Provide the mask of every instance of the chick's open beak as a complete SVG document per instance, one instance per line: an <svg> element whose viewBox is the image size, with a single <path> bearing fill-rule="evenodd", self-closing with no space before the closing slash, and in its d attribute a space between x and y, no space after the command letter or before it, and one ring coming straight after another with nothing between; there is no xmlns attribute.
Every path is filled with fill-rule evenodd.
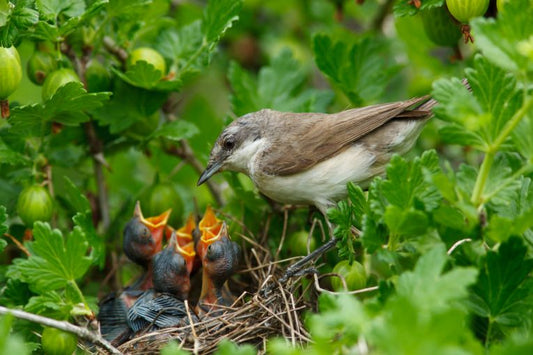
<svg viewBox="0 0 533 355"><path fill-rule="evenodd" d="M218 172L222 166L222 163L218 162L213 162L215 163L209 163L204 171L201 175L197 183L197 186L199 186L205 182L212 176Z"/></svg>

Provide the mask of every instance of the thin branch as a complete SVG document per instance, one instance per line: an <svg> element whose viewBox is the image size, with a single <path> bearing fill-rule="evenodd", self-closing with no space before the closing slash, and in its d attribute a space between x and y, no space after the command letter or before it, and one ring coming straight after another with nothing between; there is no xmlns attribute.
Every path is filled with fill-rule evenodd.
<svg viewBox="0 0 533 355"><path fill-rule="evenodd" d="M126 62L128 57L128 53L122 48L117 45L111 37L105 36L103 39L103 44L107 51L113 55L120 61L122 66L125 67Z"/></svg>
<svg viewBox="0 0 533 355"><path fill-rule="evenodd" d="M10 239L17 247L20 250L28 257L30 257L30 255L29 251L25 248L23 244L18 241L15 237L7 233L4 233L3 236Z"/></svg>
<svg viewBox="0 0 533 355"><path fill-rule="evenodd" d="M31 322L41 324L45 326L56 328L67 332L75 334L79 337L95 344L113 354L121 355L122 353L99 335L90 331L89 330L64 321L57 321L57 320L30 313L20 310L10 309L0 306L0 314L11 314L17 318L27 320Z"/></svg>
<svg viewBox="0 0 533 355"><path fill-rule="evenodd" d="M96 181L97 182L98 198L101 219L104 230L108 230L110 223L110 217L108 201L108 194L104 174L102 161L103 149L102 143L97 136L93 125L91 121L84 124L85 133L87 138L91 154L93 158L93 165Z"/></svg>
<svg viewBox="0 0 533 355"><path fill-rule="evenodd" d="M166 152L170 154L174 155L186 161L199 175L203 172L204 168L202 163L197 159L192 149L186 140L180 140L180 146L171 146L166 148ZM225 206L225 201L222 195L220 188L216 183L209 179L206 183L213 197L219 206Z"/></svg>
<svg viewBox="0 0 533 355"><path fill-rule="evenodd" d="M371 27L376 31L382 31L383 25L384 22L391 9L394 2L394 0L388 0L382 5L381 5L374 19L373 19Z"/></svg>

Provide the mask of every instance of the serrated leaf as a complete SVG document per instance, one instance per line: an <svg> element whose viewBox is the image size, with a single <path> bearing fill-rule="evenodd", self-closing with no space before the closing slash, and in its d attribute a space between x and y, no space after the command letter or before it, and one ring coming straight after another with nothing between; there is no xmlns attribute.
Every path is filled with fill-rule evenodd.
<svg viewBox="0 0 533 355"><path fill-rule="evenodd" d="M476 283L472 288L469 306L472 312L482 317L489 318L490 322L498 326L515 327L530 321L531 309L533 302L531 295L533 291L533 284L528 276L533 269L533 260L527 256L527 248L520 238L513 237L500 245L498 251L488 251ZM488 334L486 338L490 338L493 334Z"/></svg>
<svg viewBox="0 0 533 355"><path fill-rule="evenodd" d="M452 302L460 300L464 298L468 295L467 287L475 282L478 271L472 267L457 267L443 274L443 271L448 258L444 245L440 244L422 255L417 262L414 270L405 272L398 277L397 290L398 295L408 299L424 312L424 311L436 313L448 309L452 306Z"/></svg>
<svg viewBox="0 0 533 355"><path fill-rule="evenodd" d="M103 105L103 102L107 101L112 93L109 92L87 93L82 84L78 82L71 82L59 88L53 96L43 104L37 104L13 107L9 121L12 126L12 132L25 136L39 136L49 131L50 127L49 123L53 121L69 125L75 125L89 120L89 116L85 113L89 110L95 109Z"/></svg>
<svg viewBox="0 0 533 355"><path fill-rule="evenodd" d="M10 47L18 41L20 35L30 27L38 22L39 18L39 13L33 9L33 1L17 1L15 6L7 17L6 22L0 28L0 46L5 47Z"/></svg>
<svg viewBox="0 0 533 355"><path fill-rule="evenodd" d="M40 13L44 18L51 19L55 19L62 13L70 17L81 15L85 9L85 2L82 0L65 1L59 0L36 0L36 6Z"/></svg>
<svg viewBox="0 0 533 355"><path fill-rule="evenodd" d="M313 39L313 48L315 56L315 61L319 69L332 80L334 84L341 89L355 106L362 106L373 102L380 98L386 87L399 70L399 66L395 65L392 59L388 44L385 40L378 37L364 38L354 44L342 41L333 42L330 36L323 35L316 35Z"/></svg>
<svg viewBox="0 0 533 355"><path fill-rule="evenodd" d="M92 214L88 212L84 213L79 212L72 217L74 224L82 229L85 237L89 243L91 250L90 259L101 269L105 266L105 262L106 251L104 239L100 236L98 234L93 224L92 218Z"/></svg>
<svg viewBox="0 0 533 355"><path fill-rule="evenodd" d="M52 230L47 223L36 222L33 229L33 233L35 241L27 244L31 254L28 259L23 260L16 264L16 268L22 275L25 282L29 283L31 288L40 293L58 289L65 287L67 283L72 282L84 275L91 263L91 259L87 256L88 246L82 231L79 227L76 226L65 242L60 230Z"/></svg>
<svg viewBox="0 0 533 355"><path fill-rule="evenodd" d="M474 58L474 68L466 70L466 75L472 90L469 92L459 79L439 79L433 85L433 96L440 104L434 108L435 115L439 118L452 123L451 128L447 128L446 138L450 139L452 133L458 133L452 140L463 145L472 145L486 152L502 131L505 125L522 105L523 93L516 88L516 79L510 74L490 63L483 57L479 55ZM465 132L459 133L461 129Z"/></svg>
<svg viewBox="0 0 533 355"><path fill-rule="evenodd" d="M209 0L208 5L205 10L204 13L202 25L202 32L204 35L205 41L211 43L211 47L216 43L225 32L228 29L232 26L233 22L237 20L242 6L242 0Z"/></svg>
<svg viewBox="0 0 533 355"><path fill-rule="evenodd" d="M439 7L443 5L445 0L426 0L419 2L421 3L420 8L416 8L413 1L409 0L399 0L394 3L393 12L396 17L408 16L412 16L416 14L420 11L434 7Z"/></svg>
<svg viewBox="0 0 533 355"><path fill-rule="evenodd" d="M160 52L162 56L173 61L183 60L185 61L198 49L202 42L201 21L197 20L188 25L182 27L178 29L172 27L165 29L159 33L155 43L155 48Z"/></svg>
<svg viewBox="0 0 533 355"><path fill-rule="evenodd" d="M530 58L519 50L519 43L527 41L533 34L533 24L531 20L533 17L533 5L530 0L515 0L507 2L503 8L499 9L497 18L484 18L480 17L475 19L471 22L472 32L475 33L475 44L488 59L493 63L504 69L516 72L523 71L533 72L533 64Z"/></svg>
<svg viewBox="0 0 533 355"><path fill-rule="evenodd" d="M199 133L198 128L193 124L189 122L181 120L176 121L168 122L164 124L153 133L152 137L156 138L159 137L163 137L175 141L179 141L183 139L187 139Z"/></svg>
<svg viewBox="0 0 533 355"><path fill-rule="evenodd" d="M282 111L297 112L324 112L333 96L330 92L307 89L302 91L302 86L308 75L299 62L293 58L292 53L288 50L284 50L272 60L270 66L262 67L256 80L236 63L232 63L228 75L233 91L231 98L234 111L238 116L265 108L270 108Z"/></svg>
<svg viewBox="0 0 533 355"><path fill-rule="evenodd" d="M24 307L25 311L32 313L39 314L44 314L49 317L52 317L58 319L64 319L68 317L72 306L65 303L64 299L55 291L50 291L37 296L33 296Z"/></svg>
<svg viewBox="0 0 533 355"><path fill-rule="evenodd" d="M436 208L441 198L435 186L427 182L424 176L423 168L425 164L427 169L434 169L436 155L435 151L427 151L422 156L409 163L404 159L397 155L394 156L387 167L387 179L382 182L381 189L385 198L392 204L402 208L408 208L418 202L422 203L428 212Z"/></svg>
<svg viewBox="0 0 533 355"><path fill-rule="evenodd" d="M183 83L179 80L161 80L162 73L153 66L153 65L145 61L139 60L124 73L113 67L112 71L123 80L127 83L131 85L149 90L160 91L177 91L182 87Z"/></svg>

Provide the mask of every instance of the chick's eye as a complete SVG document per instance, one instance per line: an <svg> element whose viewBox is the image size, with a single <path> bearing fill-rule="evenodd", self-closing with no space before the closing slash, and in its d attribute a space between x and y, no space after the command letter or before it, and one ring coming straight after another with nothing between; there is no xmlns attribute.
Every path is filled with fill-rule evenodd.
<svg viewBox="0 0 533 355"><path fill-rule="evenodd" d="M235 144L235 142L234 138L230 136L231 137L227 137L223 142L223 146L226 150L230 150L234 148Z"/></svg>

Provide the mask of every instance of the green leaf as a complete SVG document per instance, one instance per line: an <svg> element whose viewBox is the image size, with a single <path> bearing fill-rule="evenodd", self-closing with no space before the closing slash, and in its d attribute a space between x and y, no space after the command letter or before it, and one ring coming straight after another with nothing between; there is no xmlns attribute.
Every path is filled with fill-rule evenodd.
<svg viewBox="0 0 533 355"><path fill-rule="evenodd" d="M0 317L0 353L5 354L30 355L31 351L26 343L25 339L16 333L11 331L14 317L9 313Z"/></svg>
<svg viewBox="0 0 533 355"><path fill-rule="evenodd" d="M64 319L68 317L72 308L72 305L67 304L63 298L55 291L50 291L52 292L47 292L41 295L32 297L29 301L24 308L27 312L46 315L46 316L58 319Z"/></svg>
<svg viewBox="0 0 533 355"><path fill-rule="evenodd" d="M231 341L227 339L223 339L218 345L218 350L214 353L217 355L254 355L257 353L257 349L250 344L246 344L239 346Z"/></svg>
<svg viewBox="0 0 533 355"><path fill-rule="evenodd" d="M220 38L232 25L237 19L242 6L242 0L209 0L208 5L205 9L202 24L202 32L204 36L204 41L208 42L212 48Z"/></svg>
<svg viewBox="0 0 533 355"><path fill-rule="evenodd" d="M399 70L398 66L393 63L388 44L385 40L378 37L366 37L353 44L347 41L338 41L334 43L331 37L324 35L316 35L313 39L315 61L319 69L332 80L333 84L339 87L355 106L362 106L376 101L382 96L386 87Z"/></svg>
<svg viewBox="0 0 533 355"><path fill-rule="evenodd" d="M412 0L399 0L395 2L393 9L394 15L397 17L408 16L412 16L416 14L420 11L434 7L439 7L444 4L444 0L427 0L421 1L421 6L417 9L414 4Z"/></svg>
<svg viewBox="0 0 533 355"><path fill-rule="evenodd" d="M533 284L528 275L533 269L533 260L527 256L527 248L520 238L513 237L500 245L498 251L488 251L476 283L472 288L469 303L469 307L474 314L486 318L497 326L514 327L520 326L531 320L531 311L533 304ZM489 340L492 334L487 334Z"/></svg>
<svg viewBox="0 0 533 355"><path fill-rule="evenodd" d="M43 104L37 104L13 107L9 121L12 126L11 132L26 136L40 136L49 130L49 123L52 121L62 123L66 125L75 125L89 120L88 111L102 106L104 102L108 100L111 94L111 92L87 93L82 84L78 82L71 82L59 88L55 94Z"/></svg>
<svg viewBox="0 0 533 355"><path fill-rule="evenodd" d="M533 34L533 24L531 20L533 17L533 4L528 0L515 0L507 2L503 8L499 9L497 19L480 17L475 19L471 22L472 31L475 35L475 44L487 58L493 63L504 69L516 72L533 71L533 62L528 54L520 51L521 43L527 43Z"/></svg>
<svg viewBox="0 0 533 355"><path fill-rule="evenodd" d="M439 193L435 186L424 178L424 168L434 171L436 163L438 167L438 159L435 151L426 151L422 156L410 162L397 155L393 156L387 168L387 179L382 182L381 187L384 196L390 204L406 209L419 203L423 205L425 210L430 211L438 207L441 198Z"/></svg>
<svg viewBox="0 0 533 355"><path fill-rule="evenodd" d="M466 75L472 90L470 93L458 78L436 80L433 86L433 95L440 104L433 109L437 117L452 124L444 132L444 137L454 143L465 145L471 145L486 152L502 131L505 125L522 105L523 97L522 92L516 88L516 79L510 74L488 62L484 57L477 55L474 60L474 68L466 70Z"/></svg>
<svg viewBox="0 0 533 355"><path fill-rule="evenodd" d="M64 186L66 194L66 200L71 207L77 212L86 213L91 211L91 207L89 202L87 198L69 178L66 175L64 178L65 184Z"/></svg>
<svg viewBox="0 0 533 355"><path fill-rule="evenodd" d="M36 6L42 16L47 19L55 19L62 13L69 17L77 16L82 14L85 10L85 2L82 0L65 1L57 0L36 0Z"/></svg>
<svg viewBox="0 0 533 355"><path fill-rule="evenodd" d="M203 38L201 30L202 22L198 20L190 24L177 29L173 27L168 28L162 31L158 36L155 43L155 48L167 59L175 63L176 67L176 77L180 80L184 81L186 77L201 71L208 61L209 51L202 49L202 42Z"/></svg>
<svg viewBox="0 0 533 355"><path fill-rule="evenodd" d="M424 234L427 230L429 223L427 215L423 212L412 209L406 210L394 205L389 205L386 209L384 217L384 221L388 227L392 235L410 236L415 237Z"/></svg>
<svg viewBox="0 0 533 355"><path fill-rule="evenodd" d="M269 108L284 111L295 112L324 111L333 97L330 92L310 89L302 90L302 86L309 75L300 63L292 57L292 53L288 50L284 50L272 60L270 66L261 68L257 80L235 63L231 64L228 76L233 90L231 98L234 112L239 116L265 108Z"/></svg>
<svg viewBox="0 0 533 355"><path fill-rule="evenodd" d="M397 290L398 295L410 300L414 304L423 312L429 312L436 313L452 308L455 302L465 298L468 294L467 287L475 282L478 271L472 267L456 267L449 271L442 274L448 258L444 245L440 244L421 256L417 262L414 270L405 272L398 277Z"/></svg>
<svg viewBox="0 0 533 355"><path fill-rule="evenodd" d="M24 33L28 29L39 21L39 13L33 9L33 1L29 0L16 1L14 8L7 14L7 19L5 23L0 25L0 46L5 47L9 47L15 44Z"/></svg>
<svg viewBox="0 0 533 355"><path fill-rule="evenodd" d="M7 232L8 231L7 218L6 208L5 207L0 205L0 253L2 252L7 244L7 243L3 238L3 234Z"/></svg>
<svg viewBox="0 0 533 355"><path fill-rule="evenodd" d="M40 222L36 222L33 229L33 233L35 241L28 243L28 248L32 255L27 259L19 262L16 267L23 277L25 282L29 283L31 288L40 293L59 289L65 287L69 282L73 282L83 276L91 264L91 259L87 256L88 246L81 228L75 227L73 231L65 241L59 230L52 230L48 224Z"/></svg>
<svg viewBox="0 0 533 355"><path fill-rule="evenodd" d="M183 139L187 139L199 133L198 128L193 124L189 122L181 120L175 120L177 121L168 122L164 124L153 133L152 136L153 138L162 137L174 141L179 141Z"/></svg>

